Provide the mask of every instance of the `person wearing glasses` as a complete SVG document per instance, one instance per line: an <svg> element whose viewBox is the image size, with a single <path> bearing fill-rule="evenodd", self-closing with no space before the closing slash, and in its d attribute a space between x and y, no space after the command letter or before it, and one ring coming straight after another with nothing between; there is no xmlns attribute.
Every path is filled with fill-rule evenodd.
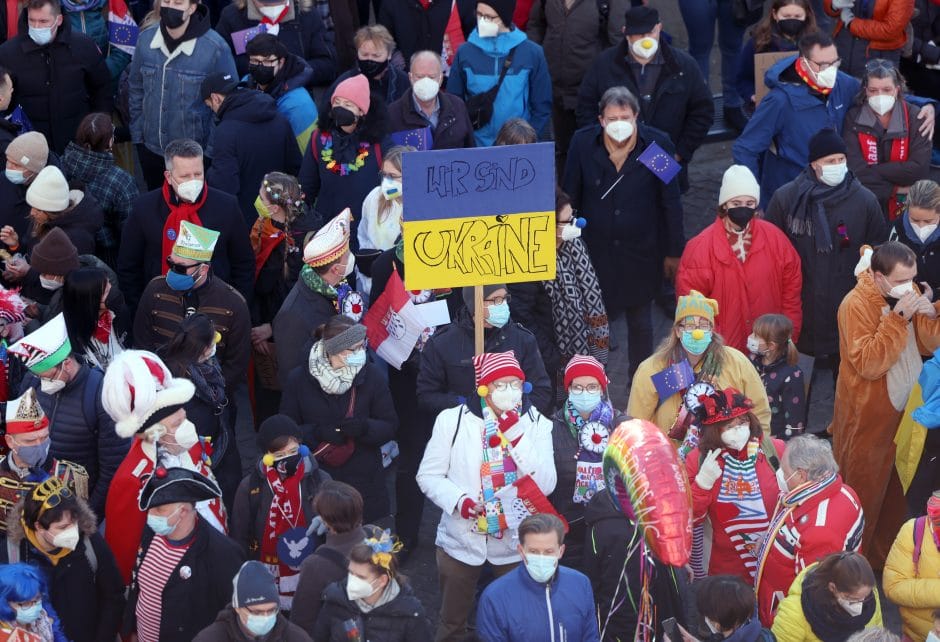
<svg viewBox="0 0 940 642"><path fill-rule="evenodd" d="M416 150L409 146L395 146L388 150L383 160L379 174L380 184L371 190L362 203L362 214L357 231L359 252L360 256L369 256L374 260L381 252L393 248L397 240L402 234L402 157L404 153ZM365 298L370 297L372 283L371 268L373 260L359 264L357 275L358 288Z"/></svg>
<svg viewBox="0 0 940 642"><path fill-rule="evenodd" d="M920 109L916 106L907 104L904 100L907 88L905 81L894 63L881 59L873 59L865 65L861 91L856 98L856 103L847 113L843 129L848 167L862 184L875 194L883 208L888 219L893 221L901 215L909 188L915 181L928 178L933 141L917 134L915 126Z"/></svg>
<svg viewBox="0 0 940 642"><path fill-rule="evenodd" d="M39 569L24 563L0 565L0 632L7 635L29 636L21 639L27 639L33 642L66 642L67 638L62 630L62 626L49 598L48 583Z"/></svg>
<svg viewBox="0 0 940 642"><path fill-rule="evenodd" d="M831 37L821 32L812 32L800 38L798 55L780 60L767 71L764 81L770 90L760 103L744 130L732 146L734 162L748 167L759 180L764 198L762 205L783 185L797 178L808 162L809 141L815 133L824 128L832 128L841 135L845 116L862 87L858 79L840 71L841 58ZM934 108L926 104L918 113L915 124L919 134L931 141L934 128ZM772 144L777 151L770 151Z"/></svg>
<svg viewBox="0 0 940 642"><path fill-rule="evenodd" d="M210 265L215 248L220 236L218 232L183 221L166 262L168 269L166 276L152 279L143 294L135 315L134 328L134 344L137 349L153 351L170 341L176 334L182 321L194 311L203 313L211 319L222 338L216 345L215 355L221 367L227 391L232 394L234 387L245 380L251 349L250 335L251 325L250 314L244 299L234 288L213 274Z"/></svg>
<svg viewBox="0 0 940 642"><path fill-rule="evenodd" d="M435 642L449 642L465 639L467 618L473 605L475 590L483 567L489 565L495 578L501 577L515 568L521 560L518 544L519 512L504 504L505 493L499 492L524 479L531 481L531 493L548 495L554 491L557 479L553 450L552 423L536 409L525 392L531 387L520 362L511 351L496 353L483 353L472 358L476 391L467 395L466 400L438 414L417 475L418 484L426 496L443 511L437 531L437 566L441 592L441 605Z"/></svg>
<svg viewBox="0 0 940 642"><path fill-rule="evenodd" d="M844 552L830 555L806 568L793 583L786 598L782 601L771 630L778 640L789 642L814 642L845 639L852 634L868 628L881 627L883 623L881 607L874 573L870 564L861 554L854 552Z"/></svg>

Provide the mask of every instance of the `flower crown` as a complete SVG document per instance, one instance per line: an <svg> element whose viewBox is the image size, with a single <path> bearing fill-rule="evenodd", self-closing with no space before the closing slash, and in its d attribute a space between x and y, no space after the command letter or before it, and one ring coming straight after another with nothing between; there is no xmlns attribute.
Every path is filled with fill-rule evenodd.
<svg viewBox="0 0 940 642"><path fill-rule="evenodd" d="M299 198L295 201L291 201L288 196L283 190L283 186L273 186L267 177L263 181L263 185L270 201L275 204L292 206L299 209L303 203L304 195L301 191Z"/></svg>
<svg viewBox="0 0 940 642"><path fill-rule="evenodd" d="M364 543L372 549L372 563L377 565L388 571L390 567L393 554L397 553L402 550L403 545L396 537L391 534L390 530L385 529L378 538L366 538Z"/></svg>

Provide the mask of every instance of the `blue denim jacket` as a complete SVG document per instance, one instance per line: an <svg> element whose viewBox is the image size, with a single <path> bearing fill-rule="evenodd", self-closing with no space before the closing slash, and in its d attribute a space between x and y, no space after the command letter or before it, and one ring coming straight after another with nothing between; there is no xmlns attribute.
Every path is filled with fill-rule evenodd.
<svg viewBox="0 0 940 642"><path fill-rule="evenodd" d="M208 74L217 71L237 76L234 60L227 44L213 29L201 36L184 42L170 55L157 24L141 32L130 68L129 85L129 104L132 142L145 144L151 152L162 155L165 147L170 141L180 138L192 138L202 145L207 156L211 156L211 134L214 127L212 111L204 104L200 94L201 83Z"/></svg>

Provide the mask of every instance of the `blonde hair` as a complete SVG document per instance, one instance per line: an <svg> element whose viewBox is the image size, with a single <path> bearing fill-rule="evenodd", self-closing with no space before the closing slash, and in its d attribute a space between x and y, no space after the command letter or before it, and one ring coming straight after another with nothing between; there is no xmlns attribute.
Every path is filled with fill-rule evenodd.
<svg viewBox="0 0 940 642"><path fill-rule="evenodd" d="M383 156L383 166L385 162L391 163L400 174L402 171L402 160L403 154L407 152L416 151L416 148L409 146L394 146ZM377 213L377 219L379 223L383 223L391 213L393 208L393 202L385 198L380 198Z"/></svg>
<svg viewBox="0 0 940 642"><path fill-rule="evenodd" d="M357 30L354 36L354 45L357 50L366 42L369 41L376 45L380 45L385 47L390 58L396 47L394 38L385 26L377 24L364 26Z"/></svg>
<svg viewBox="0 0 940 642"><path fill-rule="evenodd" d="M776 344L777 348L773 357L777 359L785 355L787 364L793 366L797 364L799 357L796 347L792 341L793 323L787 316L779 314L765 314L754 321L753 328L753 334L761 338L766 342Z"/></svg>

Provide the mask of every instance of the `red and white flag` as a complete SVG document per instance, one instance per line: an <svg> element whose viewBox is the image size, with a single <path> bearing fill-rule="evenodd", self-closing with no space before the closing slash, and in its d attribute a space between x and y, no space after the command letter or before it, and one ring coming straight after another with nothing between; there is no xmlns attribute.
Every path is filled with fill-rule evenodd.
<svg viewBox="0 0 940 642"><path fill-rule="evenodd" d="M369 345L390 365L400 370L402 364L410 355L422 333L426 329L424 319L405 290L404 285L397 271L393 270L385 289L363 318L362 323L366 326Z"/></svg>
<svg viewBox="0 0 940 642"><path fill-rule="evenodd" d="M451 12L446 26L443 41L442 59L444 64L444 73L448 73L458 49L465 41L463 31L456 0L452 0Z"/></svg>
<svg viewBox="0 0 940 642"><path fill-rule="evenodd" d="M515 481L512 485L504 487L495 494L496 498L500 499L507 525L510 529L517 529L523 520L528 516L540 513L546 513L555 515L563 522L565 533L569 531L569 524L562 515L558 513L546 496L537 485L529 474Z"/></svg>

